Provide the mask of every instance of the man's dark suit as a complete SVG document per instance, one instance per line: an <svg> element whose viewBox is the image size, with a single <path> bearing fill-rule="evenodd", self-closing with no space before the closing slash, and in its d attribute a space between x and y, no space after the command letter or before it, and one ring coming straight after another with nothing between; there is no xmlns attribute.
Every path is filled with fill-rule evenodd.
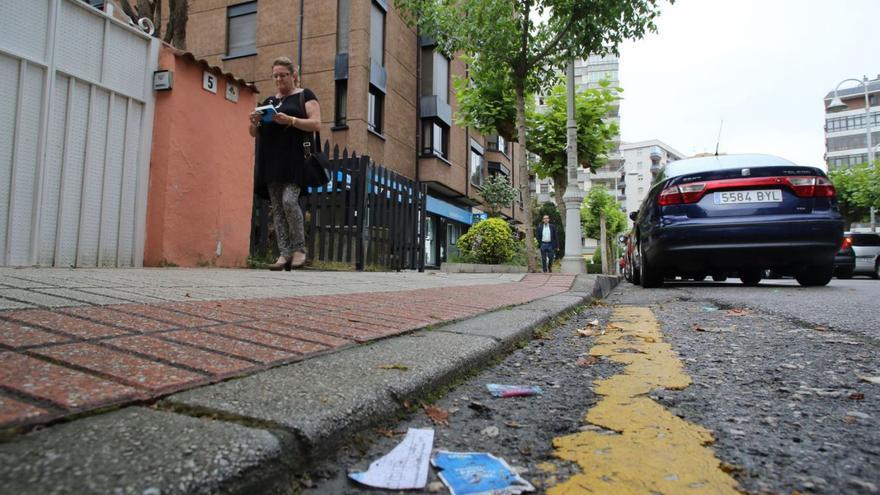
<svg viewBox="0 0 880 495"><path fill-rule="evenodd" d="M535 238L538 240L541 252L542 268L543 272L552 272L552 266L555 253L559 245L556 226L551 223L547 224L550 229L550 242L543 242L544 223L542 222L537 225L535 232Z"/></svg>

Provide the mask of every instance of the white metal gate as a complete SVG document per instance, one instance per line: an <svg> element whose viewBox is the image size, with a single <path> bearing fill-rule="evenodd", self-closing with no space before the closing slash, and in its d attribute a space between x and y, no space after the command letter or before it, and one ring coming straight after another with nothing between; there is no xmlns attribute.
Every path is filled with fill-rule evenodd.
<svg viewBox="0 0 880 495"><path fill-rule="evenodd" d="M77 0L0 0L0 187L0 266L142 266L154 103L151 76L157 65L159 41L123 24Z"/></svg>

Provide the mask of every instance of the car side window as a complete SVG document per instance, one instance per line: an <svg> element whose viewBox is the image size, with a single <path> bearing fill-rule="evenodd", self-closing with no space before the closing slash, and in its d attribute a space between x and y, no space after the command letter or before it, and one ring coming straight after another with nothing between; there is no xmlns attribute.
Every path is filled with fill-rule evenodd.
<svg viewBox="0 0 880 495"><path fill-rule="evenodd" d="M880 236L869 234L857 234L852 236L853 246L863 247L872 246L880 246Z"/></svg>

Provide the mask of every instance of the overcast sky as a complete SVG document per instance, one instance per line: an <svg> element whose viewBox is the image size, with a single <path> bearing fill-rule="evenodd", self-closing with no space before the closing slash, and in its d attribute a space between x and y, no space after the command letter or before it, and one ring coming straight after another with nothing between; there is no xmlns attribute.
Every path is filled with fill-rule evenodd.
<svg viewBox="0 0 880 495"><path fill-rule="evenodd" d="M625 96L621 106L621 139L628 142L658 139L688 156L701 152L714 152L720 123L724 120L719 151L729 153L771 153L805 165L824 165L823 97L845 78L877 77L880 72L880 45L876 28L880 19L880 0L677 0L673 6L666 4L657 22L658 32L638 41L625 43L621 48L620 79Z"/></svg>

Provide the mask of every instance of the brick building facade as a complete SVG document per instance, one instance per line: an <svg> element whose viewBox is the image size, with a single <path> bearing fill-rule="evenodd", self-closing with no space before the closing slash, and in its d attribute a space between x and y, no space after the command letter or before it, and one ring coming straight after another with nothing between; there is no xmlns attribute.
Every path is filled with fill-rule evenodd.
<svg viewBox="0 0 880 495"><path fill-rule="evenodd" d="M301 68L302 85L314 91L321 102L322 138L336 145L370 156L373 160L404 175L427 184L429 192L426 264L435 266L447 259L458 236L468 229L475 215L481 213L479 186L491 174L505 174L516 184L515 143L507 143L495 136L484 136L471 129L458 126L452 120L457 107L451 78L466 77L467 66L459 59L448 59L435 50L430 40L420 39L387 0L373 0L190 0L186 42L188 51L256 85L263 96L275 93L270 66L275 57L286 56ZM502 213L517 224L523 221L524 211L520 203Z"/></svg>

